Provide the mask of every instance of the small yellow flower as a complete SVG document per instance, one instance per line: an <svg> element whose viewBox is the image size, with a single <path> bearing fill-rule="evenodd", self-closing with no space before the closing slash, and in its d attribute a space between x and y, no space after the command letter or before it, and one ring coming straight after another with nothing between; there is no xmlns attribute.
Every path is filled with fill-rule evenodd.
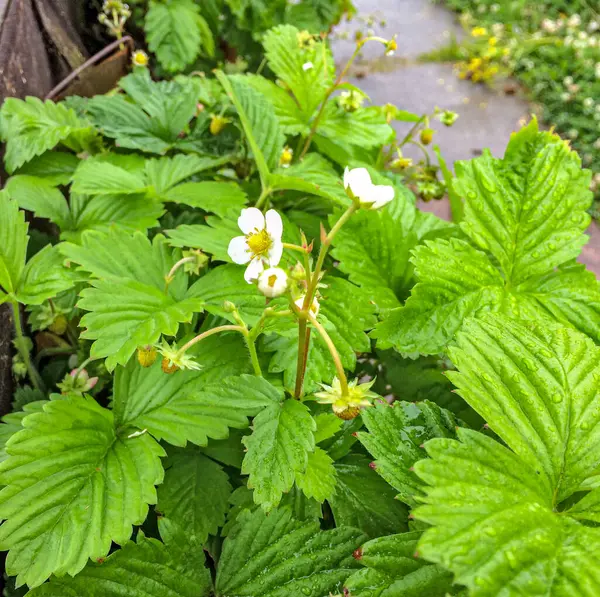
<svg viewBox="0 0 600 597"><path fill-rule="evenodd" d="M209 127L210 133L215 136L219 134L231 120L227 118L220 115L214 115L213 113Z"/></svg>
<svg viewBox="0 0 600 597"><path fill-rule="evenodd" d="M488 44L491 46L496 46L497 44L497 37L493 36L488 39Z"/></svg>
<svg viewBox="0 0 600 597"><path fill-rule="evenodd" d="M375 380L359 385L357 379L348 383L348 394L343 396L341 386L339 379L335 376L331 386L325 384L321 384L323 391L314 394L320 404L331 404L333 412L340 418L347 420L354 418L359 414L361 409L372 405L372 401L380 396L370 390Z"/></svg>
<svg viewBox="0 0 600 597"><path fill-rule="evenodd" d="M483 27L474 27L471 31L471 35L474 37L481 37L487 35L487 29Z"/></svg>
<svg viewBox="0 0 600 597"><path fill-rule="evenodd" d="M386 47L385 52L386 56L393 56L397 49L398 48L397 43L395 37L394 37L386 43Z"/></svg>

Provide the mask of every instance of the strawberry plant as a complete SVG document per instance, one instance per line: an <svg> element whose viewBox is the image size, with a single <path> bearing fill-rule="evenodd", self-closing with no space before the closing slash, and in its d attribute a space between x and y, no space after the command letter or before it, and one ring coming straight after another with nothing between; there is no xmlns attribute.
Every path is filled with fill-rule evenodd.
<svg viewBox="0 0 600 597"><path fill-rule="evenodd" d="M283 24L264 34L265 58L277 81L255 74L179 75L168 81L153 81L146 66L136 66L113 93L88 99L73 97L61 103L8 99L1 109L1 129L10 177L0 195L0 301L11 307L15 329L13 370L18 380L12 411L0 425L0 540L13 593L41 597L150 597L405 596L596 595L600 590L597 478L599 461L600 291L595 276L574 262L587 238L590 174L558 135L539 131L535 120L512 137L503 159L486 154L444 171L453 199L454 223L420 211L392 162L393 149L402 146L390 124L397 117L427 128L426 118L386 106L363 106L336 92L362 93L336 74L327 42ZM392 52L394 40L363 39L356 49L372 40Z"/></svg>

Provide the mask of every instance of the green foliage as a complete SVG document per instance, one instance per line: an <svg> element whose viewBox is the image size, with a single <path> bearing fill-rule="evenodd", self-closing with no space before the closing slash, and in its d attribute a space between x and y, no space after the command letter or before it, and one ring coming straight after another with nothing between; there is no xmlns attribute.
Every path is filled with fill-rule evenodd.
<svg viewBox="0 0 600 597"><path fill-rule="evenodd" d="M421 532L410 532L373 539L362 546L359 561L365 568L354 573L345 583L345 587L353 597L373 597L397 595L403 597L445 597L456 593L451 588L451 575L440 566L430 564L416 557L417 543L421 536Z"/></svg>
<svg viewBox="0 0 600 597"><path fill-rule="evenodd" d="M325 597L331 593L339 592L343 583L357 565L350 555L365 536L355 529L343 527L324 532L320 530L317 522L299 522L293 519L289 509L280 509L267 516L259 509L252 514L247 513L240 518L238 523L225 540L216 581L216 594L220 596L231 595L254 597L281 597L288 595L304 594L308 591L319 597Z"/></svg>
<svg viewBox="0 0 600 597"><path fill-rule="evenodd" d="M384 347L391 345L406 353L435 354L441 352L460 330L466 317L482 315L490 311L500 311L536 321L558 321L584 331L599 342L598 314L600 307L600 291L594 278L582 268L571 265L587 238L584 232L590 220L585 211L591 203L590 172L580 169L580 160L558 136L540 131L535 120L512 137L503 160L492 158L488 151L480 158L458 164L455 188L465 200L461 227L470 241L459 239L429 241L415 250L413 256L418 282L405 306L391 312L374 333Z"/></svg>
<svg viewBox="0 0 600 597"><path fill-rule="evenodd" d="M162 482L163 472L159 459L165 452L148 434L129 439L115 429L112 412L101 407L91 398L67 397L46 403L43 411L29 415L23 423L24 428L9 439L5 447L8 457L0 466L0 483L5 486L0 492L0 517L5 521L0 528L0 547L9 551L6 565L8 573L17 575L19 584L27 583L31 588L39 585L53 573L74 575L82 569L89 558L97 559L107 555L112 542L123 544L129 539L133 525L143 523L148 510L148 505L156 502L155 484ZM96 440L90 443L90 432ZM46 506L40 510L41 499Z"/></svg>

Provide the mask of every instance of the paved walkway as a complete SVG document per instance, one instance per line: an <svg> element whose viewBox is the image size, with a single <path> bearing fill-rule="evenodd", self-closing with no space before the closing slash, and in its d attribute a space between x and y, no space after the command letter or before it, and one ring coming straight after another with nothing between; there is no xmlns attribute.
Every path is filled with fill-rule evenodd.
<svg viewBox="0 0 600 597"><path fill-rule="evenodd" d="M365 46L363 60L352 69L354 80L370 97L374 104L395 103L399 108L418 113L431 112L435 106L457 112L461 116L452 128L447 128L436 121L434 141L438 145L449 164L476 156L485 147L489 147L494 155L502 156L512 131L520 127L519 122L531 114L531 109L523 99L457 78L450 64L418 63L419 55L445 45L453 34L460 39L463 32L454 14L443 6L431 4L429 0L355 0L359 15L372 15L376 17L373 29L377 35L387 38L397 34L398 51L394 57L382 57L382 46L373 42ZM592 236L580 259L600 277L600 231L594 223L589 231ZM338 39L333 42L333 50L338 64L344 65L355 48L354 42ZM450 218L447 201L438 201L422 205L423 209L436 212L440 217ZM357 23L341 23L336 32L348 31L352 40ZM401 136L408 131L409 125L396 122L395 127ZM418 158L418 154L407 150L405 154ZM387 22L383 28L379 24L383 18ZM360 28L364 33L368 27L364 25Z"/></svg>

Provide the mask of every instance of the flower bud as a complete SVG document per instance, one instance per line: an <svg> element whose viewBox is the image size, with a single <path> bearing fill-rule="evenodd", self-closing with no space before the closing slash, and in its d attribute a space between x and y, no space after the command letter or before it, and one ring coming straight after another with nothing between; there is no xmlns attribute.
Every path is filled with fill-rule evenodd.
<svg viewBox="0 0 600 597"><path fill-rule="evenodd" d="M64 314L60 313L55 316L55 318L51 324L48 328L51 332L57 335L63 335L66 331L68 323L67 319Z"/></svg>
<svg viewBox="0 0 600 597"><path fill-rule="evenodd" d="M292 161L293 157L293 149L286 145L283 149L280 156L279 163L281 167L285 168L289 167Z"/></svg>
<svg viewBox="0 0 600 597"><path fill-rule="evenodd" d="M393 56L398 47L397 44L395 37L386 42L385 51L386 56Z"/></svg>
<svg viewBox="0 0 600 597"><path fill-rule="evenodd" d="M258 288L261 293L267 297L272 298L279 297L286 293L287 289L288 277L286 273L283 269L276 267L265 269L258 277Z"/></svg>
<svg viewBox="0 0 600 597"><path fill-rule="evenodd" d="M220 115L214 115L213 113L209 127L210 133L216 137L225 127L231 120Z"/></svg>
<svg viewBox="0 0 600 597"><path fill-rule="evenodd" d="M145 368L152 366L156 360L157 356L157 352L156 348L151 345L146 345L138 348L137 353L137 358L140 365Z"/></svg>
<svg viewBox="0 0 600 597"><path fill-rule="evenodd" d="M236 307L234 303L230 301L224 301L223 306L224 311L228 313L233 313L236 309Z"/></svg>
<svg viewBox="0 0 600 597"><path fill-rule="evenodd" d="M433 139L433 135L435 131L430 128L425 128L421 130L420 135L420 139L422 144L425 145L429 145Z"/></svg>

